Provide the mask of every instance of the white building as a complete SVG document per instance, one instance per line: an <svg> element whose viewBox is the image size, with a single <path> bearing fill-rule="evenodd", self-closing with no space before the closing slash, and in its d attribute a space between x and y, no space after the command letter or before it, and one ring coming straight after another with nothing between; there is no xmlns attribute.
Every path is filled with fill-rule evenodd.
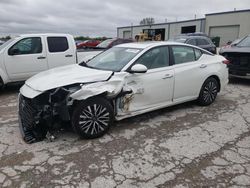
<svg viewBox="0 0 250 188"><path fill-rule="evenodd" d="M225 45L228 41L232 41L238 38L241 38L245 36L250 34L250 9L246 10L239 10L235 11L206 14L204 18L199 19L182 21L174 22L161 23L149 25L141 25L122 27L117 27L117 37L122 38L133 38L142 32L147 33L152 36L156 35L161 34L162 40L167 40L174 37L174 36L186 33L201 32L205 32L208 36L212 37L220 37L220 45Z"/></svg>

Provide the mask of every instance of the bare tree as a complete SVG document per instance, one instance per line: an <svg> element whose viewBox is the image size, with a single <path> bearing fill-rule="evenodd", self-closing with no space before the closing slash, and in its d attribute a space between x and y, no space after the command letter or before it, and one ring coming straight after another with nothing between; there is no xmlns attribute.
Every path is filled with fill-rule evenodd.
<svg viewBox="0 0 250 188"><path fill-rule="evenodd" d="M151 25L155 23L155 22L154 18L147 17L149 18L144 18L140 21L140 25Z"/></svg>

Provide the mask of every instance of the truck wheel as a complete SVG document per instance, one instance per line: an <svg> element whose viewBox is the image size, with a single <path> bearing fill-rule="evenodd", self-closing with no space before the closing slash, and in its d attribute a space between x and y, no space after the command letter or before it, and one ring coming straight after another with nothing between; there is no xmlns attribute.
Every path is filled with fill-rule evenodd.
<svg viewBox="0 0 250 188"><path fill-rule="evenodd" d="M113 108L109 102L105 99L100 97L93 97L95 98L88 99L77 104L72 116L72 125L75 131L83 138L97 138L103 135L107 132L114 121L114 113Z"/></svg>
<svg viewBox="0 0 250 188"><path fill-rule="evenodd" d="M219 90L218 83L216 79L211 77L212 78L209 78L204 82L199 95L198 99L198 103L202 106L207 106L211 104L215 101L217 94Z"/></svg>
<svg viewBox="0 0 250 188"><path fill-rule="evenodd" d="M4 85L5 86L3 81L1 77L0 78L0 91L4 89Z"/></svg>

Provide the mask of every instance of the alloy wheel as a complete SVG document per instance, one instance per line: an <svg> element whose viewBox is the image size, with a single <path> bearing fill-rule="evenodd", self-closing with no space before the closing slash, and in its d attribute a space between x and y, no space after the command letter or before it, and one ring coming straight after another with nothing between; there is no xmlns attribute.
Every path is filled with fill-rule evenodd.
<svg viewBox="0 0 250 188"><path fill-rule="evenodd" d="M217 95L217 86L213 81L209 81L211 82L208 82L204 88L203 93L203 98L206 103L212 103L215 99Z"/></svg>
<svg viewBox="0 0 250 188"><path fill-rule="evenodd" d="M87 107L83 109L80 115L79 122L79 127L81 130L82 131L86 133L86 134L95 135L105 130L108 125L110 120L110 116L109 112L107 108L101 105L97 104L95 104L91 105L85 106Z"/></svg>

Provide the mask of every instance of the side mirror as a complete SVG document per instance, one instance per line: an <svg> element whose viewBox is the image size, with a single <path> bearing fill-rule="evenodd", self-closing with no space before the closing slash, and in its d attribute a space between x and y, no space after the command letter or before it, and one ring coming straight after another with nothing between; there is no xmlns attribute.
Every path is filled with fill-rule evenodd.
<svg viewBox="0 0 250 188"><path fill-rule="evenodd" d="M20 53L19 49L12 49L9 51L9 55L11 55L11 56L20 54Z"/></svg>
<svg viewBox="0 0 250 188"><path fill-rule="evenodd" d="M147 68L145 65L140 64L136 64L132 66L129 72L132 73L146 73L148 69Z"/></svg>

